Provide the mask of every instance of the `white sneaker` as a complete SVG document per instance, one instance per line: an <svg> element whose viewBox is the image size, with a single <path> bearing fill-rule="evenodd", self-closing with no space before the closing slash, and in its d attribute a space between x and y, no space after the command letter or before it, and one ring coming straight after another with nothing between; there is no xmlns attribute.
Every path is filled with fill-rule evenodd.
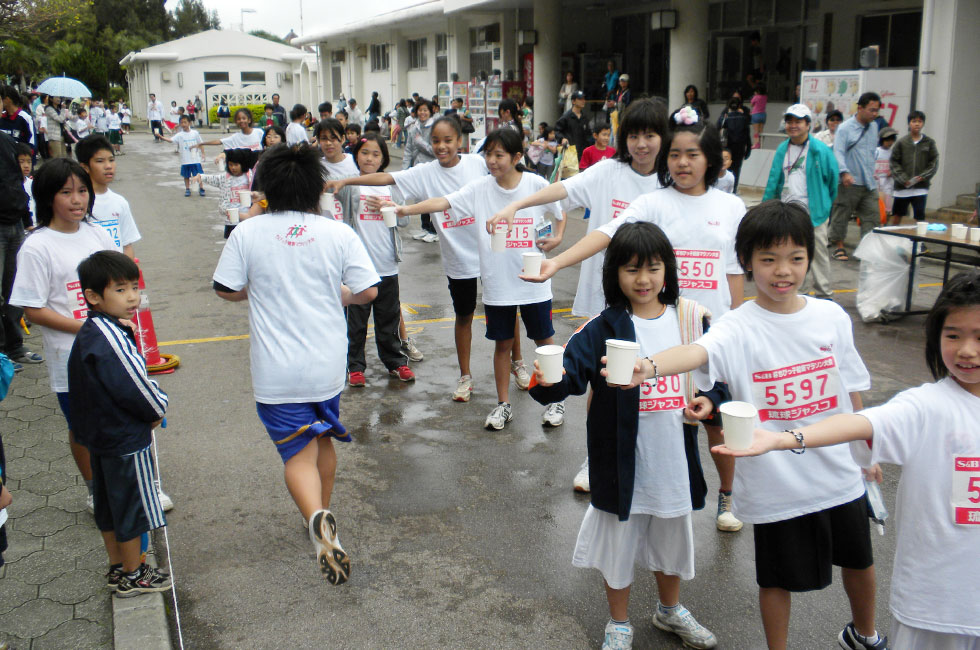
<svg viewBox="0 0 980 650"><path fill-rule="evenodd" d="M574 491L582 493L590 493L590 488L589 465L587 459L585 463L573 479L573 487Z"/></svg>
<svg viewBox="0 0 980 650"><path fill-rule="evenodd" d="M519 361L511 361L511 372L515 377L518 388L522 390L528 390L530 382L530 376L527 368L523 360Z"/></svg>
<svg viewBox="0 0 980 650"><path fill-rule="evenodd" d="M466 375L459 378L457 386L452 395L453 401L460 402L468 402L470 399L472 391L472 378L470 375Z"/></svg>
<svg viewBox="0 0 980 650"><path fill-rule="evenodd" d="M413 338L408 338L401 342L401 349L411 362L419 362L423 360L424 356L422 352L418 349Z"/></svg>
<svg viewBox="0 0 980 650"><path fill-rule="evenodd" d="M413 232L412 238L415 240L422 240L426 237L425 236L429 234L426 230L422 230L414 233Z"/></svg>
<svg viewBox="0 0 980 650"><path fill-rule="evenodd" d="M162 491L159 480L154 480L155 487L161 506L165 512L171 511L174 507L173 501L167 494Z"/></svg>
<svg viewBox="0 0 980 650"><path fill-rule="evenodd" d="M605 633L602 650L631 650L632 646L633 634L634 634L632 625L628 623L622 624L613 622L611 619L605 626Z"/></svg>
<svg viewBox="0 0 980 650"><path fill-rule="evenodd" d="M551 427L557 427L562 425L564 420L564 414L565 406L563 401L549 404L542 416L542 423Z"/></svg>
<svg viewBox="0 0 980 650"><path fill-rule="evenodd" d="M717 646L717 641L715 635L701 625L685 607L679 604L666 614L658 603L657 611L653 619L654 626L662 630L676 634L681 638L686 646L698 649L709 649Z"/></svg>
<svg viewBox="0 0 980 650"><path fill-rule="evenodd" d="M501 402L496 406L486 418L484 427L490 430L501 430L505 427L506 423L513 419L513 413L511 405L506 402Z"/></svg>
<svg viewBox="0 0 980 650"><path fill-rule="evenodd" d="M737 532L743 527L743 523L732 514L731 495L719 491L717 512L716 519L716 526L718 530L728 532Z"/></svg>
<svg viewBox="0 0 980 650"><path fill-rule="evenodd" d="M340 585L348 580L350 571L350 563L349 558L339 543L335 518L329 510L319 510L312 515L309 524L309 536L317 551L317 564L320 571L331 584Z"/></svg>
<svg viewBox="0 0 980 650"><path fill-rule="evenodd" d="M94 514L94 499L93 495L89 494L86 499L86 508L89 513Z"/></svg>
<svg viewBox="0 0 980 650"><path fill-rule="evenodd" d="M423 242L428 243L439 242L439 236L434 233L427 233L422 239Z"/></svg>

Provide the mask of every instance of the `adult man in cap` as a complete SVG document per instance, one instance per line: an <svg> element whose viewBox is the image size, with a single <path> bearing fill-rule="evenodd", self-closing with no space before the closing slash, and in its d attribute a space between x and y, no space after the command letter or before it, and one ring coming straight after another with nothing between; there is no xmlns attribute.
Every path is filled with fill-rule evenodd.
<svg viewBox="0 0 980 650"><path fill-rule="evenodd" d="M570 97L572 104L572 108L565 112L555 123L555 138L564 146L573 144L576 148L579 161L585 149L591 144L592 137L588 119L584 113L585 102L585 94L581 91L575 91Z"/></svg>
<svg viewBox="0 0 980 650"><path fill-rule="evenodd" d="M794 104L786 110L784 117L786 134L790 136L777 147L762 201L776 198L788 202L797 202L807 208L814 228L815 242L814 256L802 290L807 293L812 284L816 297L832 299L832 288L828 242L828 224L832 206L838 192L838 165L832 150L822 142L810 136L813 115L805 104Z"/></svg>

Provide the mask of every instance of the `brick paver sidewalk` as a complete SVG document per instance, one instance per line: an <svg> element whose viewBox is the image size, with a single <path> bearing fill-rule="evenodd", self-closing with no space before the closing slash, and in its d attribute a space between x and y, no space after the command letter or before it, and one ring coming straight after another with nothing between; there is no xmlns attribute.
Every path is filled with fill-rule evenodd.
<svg viewBox="0 0 980 650"><path fill-rule="evenodd" d="M50 387L45 364L27 365L13 380L8 397L0 403L0 429L7 459L8 486L13 496L7 527L9 547L4 556L6 563L0 570L0 646L6 640L14 650L112 648L112 620L111 597L105 586L106 557L100 534L86 508L86 489L69 450L66 424ZM35 327L27 343L32 349L41 351L40 333Z"/></svg>

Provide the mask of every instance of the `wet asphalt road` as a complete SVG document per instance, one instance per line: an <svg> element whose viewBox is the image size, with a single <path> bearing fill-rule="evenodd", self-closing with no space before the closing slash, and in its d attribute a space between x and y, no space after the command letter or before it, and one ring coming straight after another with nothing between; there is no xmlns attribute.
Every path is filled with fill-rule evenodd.
<svg viewBox="0 0 980 650"><path fill-rule="evenodd" d="M250 383L247 339L187 342L248 334L246 305L225 303L212 293L210 279L223 244L215 189L205 198L184 198L173 148L136 133L128 138L114 188L129 199L144 238L136 247L143 264L157 333L164 351L181 355L181 368L160 380L172 399L168 428L158 436L163 485L177 505L167 518L182 636L189 648L598 648L608 614L599 573L571 567L571 555L587 497L572 492L571 481L585 453L584 398L569 400L564 426L554 430L541 427L542 407L511 385L516 418L503 432L485 432L482 421L494 405L490 344L479 320L474 325L473 368L475 391L469 404L454 403L449 398L458 375L452 336L452 311L436 245L407 240L400 277L403 301L415 311L404 316L426 359L413 365L419 380L408 385L387 377L369 340L367 388L343 393L341 415L355 442L339 445L338 475L332 507L353 566L350 583L334 588L319 577L305 527L284 486L280 461L257 418ZM720 648L755 648L765 646L757 605L751 529L730 535L715 531L713 506L694 514L697 577L682 586L682 602L718 637ZM874 379L865 403L878 404L903 388L926 381L921 316L886 325L864 325L855 317L855 339ZM827 590L795 596L791 628L792 648L835 648L835 635L850 618L843 590L837 578ZM681 642L651 626L657 593L652 576L638 572L630 606L637 648L677 648ZM554 281L556 342L562 343L582 321L569 316L578 272L568 269ZM879 630L889 630L887 596L894 541L891 534L873 537L879 577ZM842 290L856 288L857 262L834 266ZM702 458L711 495L717 488L717 477L702 436ZM576 241L586 230L579 213L573 213L564 246ZM892 510L899 470L887 467L884 494ZM854 293L837 296L853 316ZM533 359L533 342L524 340L524 357ZM925 303L938 291L927 287Z"/></svg>

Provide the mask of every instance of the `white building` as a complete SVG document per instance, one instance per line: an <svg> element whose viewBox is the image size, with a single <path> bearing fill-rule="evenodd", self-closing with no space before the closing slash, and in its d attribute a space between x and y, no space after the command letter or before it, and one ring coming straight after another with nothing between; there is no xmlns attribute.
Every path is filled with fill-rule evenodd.
<svg viewBox="0 0 980 650"><path fill-rule="evenodd" d="M301 36L292 43L318 45L320 96L326 98L355 97L364 110L372 91L379 91L383 111L415 91L429 98L437 92L437 84L457 78L465 82L482 72L523 80L528 69L535 102L535 121L553 122L559 116L557 94L565 72L570 71L590 97L597 97L608 59L630 75L633 96L662 96L672 109L682 105L684 87L694 83L716 117L730 93L760 61L766 63L770 122L766 130L775 132L781 113L790 103L802 70L857 70L861 47L878 44L880 68L914 68L916 107L927 114L926 132L936 139L941 154L940 169L929 195L930 209L953 203L957 194L974 192L980 166L980 129L973 128L972 113L980 103L980 39L975 38L980 12L979 0L651 0L427 0L399 10ZM904 115L894 117L895 126L902 135L907 129Z"/></svg>
<svg viewBox="0 0 980 650"><path fill-rule="evenodd" d="M316 56L295 47L274 42L235 30L210 30L127 54L120 62L126 69L134 115L145 120L148 95L153 92L166 108L173 100L182 105L198 96L204 104L206 110L226 99L229 105L259 104L270 103L273 94L279 94L281 104L289 110L296 102L315 107L319 94Z"/></svg>

